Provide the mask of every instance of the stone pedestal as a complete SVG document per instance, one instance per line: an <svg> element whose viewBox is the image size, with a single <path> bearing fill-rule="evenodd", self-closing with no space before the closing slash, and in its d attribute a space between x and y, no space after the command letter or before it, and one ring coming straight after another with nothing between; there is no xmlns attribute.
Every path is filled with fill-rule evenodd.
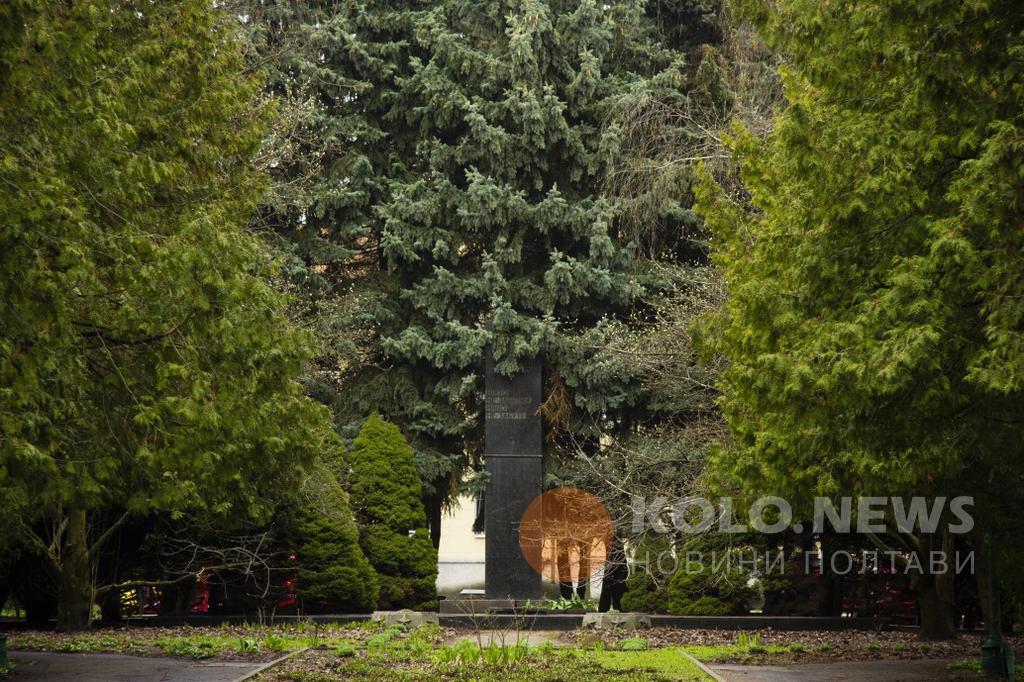
<svg viewBox="0 0 1024 682"><path fill-rule="evenodd" d="M405 625L408 629L413 629L425 624L439 625L439 618L437 613L414 611L407 609L395 611L375 611L371 616L371 620L375 622L383 622L389 625L394 624L398 624Z"/></svg>
<svg viewBox="0 0 1024 682"><path fill-rule="evenodd" d="M542 368L539 359L527 361L517 375L508 377L496 372L493 356L489 349L486 362L485 415L485 459L489 480L485 500L485 586L487 599L528 599L541 597L541 577L523 557L519 542L519 522L528 504L542 491L542 419L537 412L542 400Z"/></svg>
<svg viewBox="0 0 1024 682"><path fill-rule="evenodd" d="M651 627L651 619L649 614L634 612L611 613L613 612L597 613L592 612L584 615L582 627L599 628L597 629L618 627L628 629L647 628Z"/></svg>

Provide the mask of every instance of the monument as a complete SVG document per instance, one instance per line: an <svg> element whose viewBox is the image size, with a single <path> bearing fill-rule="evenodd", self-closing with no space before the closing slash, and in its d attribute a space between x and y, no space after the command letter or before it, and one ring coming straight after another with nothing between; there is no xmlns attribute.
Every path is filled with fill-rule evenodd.
<svg viewBox="0 0 1024 682"><path fill-rule="evenodd" d="M529 503L541 492L543 469L543 432L542 417L537 413L542 399L542 363L536 358L521 361L521 371L510 377L496 372L492 351L488 349L486 361L485 388L485 461L489 479L485 499L485 592L488 599L533 600L541 596L541 577L523 555L519 540L519 523Z"/></svg>

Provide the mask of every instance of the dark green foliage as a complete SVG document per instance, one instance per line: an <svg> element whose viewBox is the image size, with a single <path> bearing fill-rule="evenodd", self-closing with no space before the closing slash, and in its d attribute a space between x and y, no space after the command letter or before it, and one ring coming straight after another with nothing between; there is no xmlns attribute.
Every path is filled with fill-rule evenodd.
<svg viewBox="0 0 1024 682"><path fill-rule="evenodd" d="M331 404L347 436L372 409L399 423L415 445L424 492L430 500L431 531L438 532L440 503L480 452L483 347L492 340L508 372L526 354L541 354L547 363L554 423L587 439L599 429L623 430L646 412L646 392L628 363L613 364L593 358L593 350L607 341L611 319L635 326L646 310L641 294L656 285L630 245L634 235L624 224L637 204L656 216L671 234L651 241L690 253L694 249L678 233L695 221L688 193L638 191L625 198L606 191L620 155L642 168L650 159L628 145L622 121L639 101L667 102L704 80L693 75L700 56L684 61L682 53L716 37L716 1L668 0L643 4L533 1L520 4L451 0L442 2L274 3L232 0L249 21L251 54L270 74L269 92L299 112L300 126L282 125L275 137L274 187L259 215L277 245L289 255L289 274L303 291L304 311L324 342L310 385L317 397Z"/></svg>
<svg viewBox="0 0 1024 682"><path fill-rule="evenodd" d="M673 571L676 567L676 560L671 551L670 536L652 535L643 539L633 552L633 561L630 568L630 574L626 582L626 591L622 598L623 610L651 613L665 613L668 609L668 585Z"/></svg>
<svg viewBox="0 0 1024 682"><path fill-rule="evenodd" d="M300 543L297 549L299 568L297 591L303 602L303 610L307 612L328 609L334 612L365 612L374 610L377 604L380 587L377 575L360 547L359 534L344 492L332 474L325 468L320 477L307 482L306 494L300 498L303 506L295 513L295 531Z"/></svg>
<svg viewBox="0 0 1024 682"><path fill-rule="evenodd" d="M688 564L684 561L671 579L668 589L668 611L675 615L740 615L746 612L753 592L747 585L749 574L731 567L716 573L713 569L713 564L709 557L704 557L703 561Z"/></svg>
<svg viewBox="0 0 1024 682"><path fill-rule="evenodd" d="M378 604L380 609L411 608L429 608L436 598L437 555L426 529L426 518L422 502L420 485L413 457L414 453L397 426L387 422L374 413L367 419L347 454L347 460L350 470L350 500L360 531L360 545L379 576L380 590Z"/></svg>
<svg viewBox="0 0 1024 682"><path fill-rule="evenodd" d="M656 583L651 575L645 571L637 571L630 575L626 583L627 589L622 598L623 611L653 613L665 613L668 609L668 595L667 578L663 578L660 584Z"/></svg>
<svg viewBox="0 0 1024 682"><path fill-rule="evenodd" d="M389 179L398 173L413 151L407 140L414 132L388 124L387 117L396 91L395 80L408 66L408 36L414 3L379 3L265 2L261 0L227 0L233 14L246 17L242 32L248 61L266 75L265 94L276 103L277 113L265 141L266 153L262 160L270 175L270 186L261 201L253 223L282 258L285 284L298 294L292 304L317 337L317 356L305 381L312 396L335 408L341 427L359 425L371 407L340 391L359 393L363 383L360 376L372 360L375 314L390 284L381 271L378 222L375 207L385 199Z"/></svg>
<svg viewBox="0 0 1024 682"><path fill-rule="evenodd" d="M807 569L803 555L787 560L781 570L773 570L760 577L760 586L764 599L762 609L763 615L784 615L801 616L830 615L820 613L823 583L822 577Z"/></svg>

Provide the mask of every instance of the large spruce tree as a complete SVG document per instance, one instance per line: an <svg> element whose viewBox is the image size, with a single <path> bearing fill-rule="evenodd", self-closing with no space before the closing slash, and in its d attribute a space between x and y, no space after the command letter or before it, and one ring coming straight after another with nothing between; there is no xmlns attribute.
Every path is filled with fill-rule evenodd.
<svg viewBox="0 0 1024 682"><path fill-rule="evenodd" d="M715 38L718 3L708 0L649 2L391 2L267 4L240 0L256 61L270 72L270 91L302 124L283 120L270 147L275 185L260 215L278 245L288 253L308 305L303 311L322 337L319 370L310 385L315 395L333 406L339 426L351 436L373 409L402 424L415 448L435 544L439 538L441 508L480 452L483 349L492 340L504 371L513 371L521 357L540 354L547 364L547 413L561 433L592 444L601 430L623 432L649 417L646 392L629 364L594 358L616 321L630 326L644 323L643 293L659 285L637 259L637 232L664 231L644 253L672 259L702 257L682 231L694 226L685 172L657 191L618 192L611 177L625 165L642 168L664 160L632 145L624 121L635 113L637 102L678 104L693 83L699 56L683 53ZM636 226L650 217L658 226Z"/></svg>
<svg viewBox="0 0 1024 682"><path fill-rule="evenodd" d="M585 441L604 428L626 428L628 419L643 409L644 395L635 376L592 361L594 348L602 343L604 325L613 319L638 321L641 295L652 281L638 264L621 224L622 202L604 192L613 161L622 151L623 135L616 118L634 99L682 90L687 76L678 55L660 45L654 24L636 3L451 1L438 4L417 19L415 39L423 58L413 61L413 74L401 81L400 124L418 131L419 144L408 174L392 181L389 201L378 210L383 219L381 247L402 294L390 303L395 322L382 326L382 350L403 380L403 419L421 448L438 453L435 474L444 481L457 476L479 441L483 357L486 345L492 342L500 372L515 372L524 357L536 355L545 361L547 384L545 409L551 424Z"/></svg>

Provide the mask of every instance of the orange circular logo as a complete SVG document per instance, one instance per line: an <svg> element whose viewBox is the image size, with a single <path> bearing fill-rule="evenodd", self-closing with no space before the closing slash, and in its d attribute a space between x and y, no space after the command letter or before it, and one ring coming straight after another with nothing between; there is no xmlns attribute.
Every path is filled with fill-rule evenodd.
<svg viewBox="0 0 1024 682"><path fill-rule="evenodd" d="M557 582L582 581L590 577L602 567L607 558L613 537L613 529L610 515L602 503L594 495L577 488L562 487L549 490L534 498L522 515L519 532L520 547L527 562L544 577Z"/></svg>

